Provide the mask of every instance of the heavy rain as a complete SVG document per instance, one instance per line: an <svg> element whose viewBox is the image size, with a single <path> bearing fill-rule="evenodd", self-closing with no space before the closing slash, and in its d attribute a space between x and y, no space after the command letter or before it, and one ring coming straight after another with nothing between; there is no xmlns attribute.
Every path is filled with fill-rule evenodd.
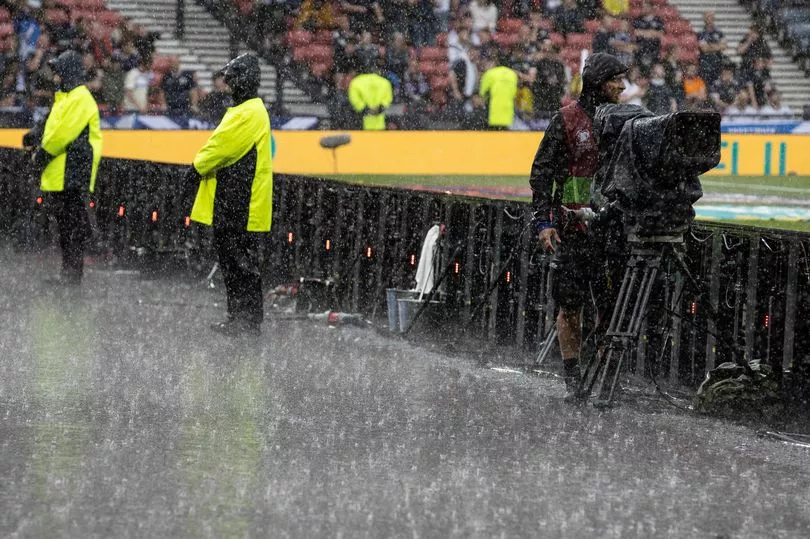
<svg viewBox="0 0 810 539"><path fill-rule="evenodd" d="M711 6L682 0L0 0L0 501L0 537L810 537L810 196L809 7L803 0L719 0Z"/></svg>

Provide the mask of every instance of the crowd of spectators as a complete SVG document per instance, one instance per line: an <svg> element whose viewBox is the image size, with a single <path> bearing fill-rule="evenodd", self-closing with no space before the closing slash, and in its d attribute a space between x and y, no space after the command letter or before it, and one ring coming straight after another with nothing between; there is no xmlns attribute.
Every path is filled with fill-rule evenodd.
<svg viewBox="0 0 810 539"><path fill-rule="evenodd" d="M770 76L771 52L759 26L754 23L740 43L727 43L722 29L716 26L712 11L704 13L704 27L697 32L664 0L257 0L257 7L284 4L286 16L271 27L261 21L259 31L270 42L288 47L289 57L330 95L340 99L352 77L372 65L394 85L395 101L412 111L463 120L475 111L477 90L484 63L491 60L516 70L521 84L515 101L519 117L527 123L547 117L565 103L577 97L582 52L611 52L629 66L623 102L643 104L656 112L712 109L734 118L787 115L793 112L781 104L780 93ZM728 55L732 48L739 54L739 65L733 64Z"/></svg>
<svg viewBox="0 0 810 539"><path fill-rule="evenodd" d="M217 102L217 95L203 101L198 86L196 72L181 71L177 57L159 57L155 55L155 42L159 36L107 9L103 0L0 0L0 101L0 107L50 107L56 90L49 62L65 50L72 49L82 54L87 73L87 84L103 113L113 114L133 112L178 115L200 114L220 110L215 106L202 111L200 107Z"/></svg>

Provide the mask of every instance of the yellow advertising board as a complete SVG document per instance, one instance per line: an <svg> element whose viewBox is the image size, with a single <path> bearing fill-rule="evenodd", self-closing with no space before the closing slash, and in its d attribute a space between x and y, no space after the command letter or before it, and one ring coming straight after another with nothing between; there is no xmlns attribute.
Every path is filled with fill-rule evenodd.
<svg viewBox="0 0 810 539"><path fill-rule="evenodd" d="M320 142L322 137L338 133L323 131L274 131L275 152L274 170L281 173L310 175L343 174L388 175L528 175L533 158L542 136L540 132L488 132L426 131L351 132L351 143L334 150L321 148ZM810 175L810 135L790 135L724 134L722 140L721 163L709 174L751 176ZM104 134L104 153L106 157L125 158L175 164L188 164L209 135L209 131L140 131L106 130ZM0 147L19 147L24 130L0 129Z"/></svg>

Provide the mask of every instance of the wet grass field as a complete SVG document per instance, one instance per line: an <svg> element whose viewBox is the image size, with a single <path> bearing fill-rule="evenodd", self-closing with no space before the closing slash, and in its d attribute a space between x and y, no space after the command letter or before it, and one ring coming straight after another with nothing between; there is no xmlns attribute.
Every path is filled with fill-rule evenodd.
<svg viewBox="0 0 810 539"><path fill-rule="evenodd" d="M764 227L810 232L810 176L703 176L704 197L697 203L698 219L712 221L722 221ZM446 175L429 176L367 175L337 175L330 178L366 185L412 188L478 196L516 200L530 200L531 193L528 183L528 176L480 176Z"/></svg>

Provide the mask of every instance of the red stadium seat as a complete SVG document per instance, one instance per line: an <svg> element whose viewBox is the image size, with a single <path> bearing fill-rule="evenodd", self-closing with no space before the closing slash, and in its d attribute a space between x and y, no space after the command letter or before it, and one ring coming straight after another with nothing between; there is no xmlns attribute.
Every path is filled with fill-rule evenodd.
<svg viewBox="0 0 810 539"><path fill-rule="evenodd" d="M418 56L421 61L447 61L447 49L440 47L423 47L418 50Z"/></svg>
<svg viewBox="0 0 810 539"><path fill-rule="evenodd" d="M295 48L308 45L313 43L314 37L311 32L302 30L291 30L287 33L286 40L287 47Z"/></svg>
<svg viewBox="0 0 810 539"><path fill-rule="evenodd" d="M586 33L593 34L597 33L601 26L601 21L594 19L588 19L584 21L584 26Z"/></svg>
<svg viewBox="0 0 810 539"><path fill-rule="evenodd" d="M298 62L302 62L310 64L321 63L331 63L333 58L333 51L332 47L327 45L312 44L306 46L295 48L293 51L293 59Z"/></svg>
<svg viewBox="0 0 810 539"><path fill-rule="evenodd" d="M685 50L680 50L679 55L679 61L683 63L694 63L698 61L699 55L699 50L691 49Z"/></svg>
<svg viewBox="0 0 810 539"><path fill-rule="evenodd" d="M311 65L311 71L314 76L318 78L326 78L331 70L332 64L331 58L329 62L316 62Z"/></svg>
<svg viewBox="0 0 810 539"><path fill-rule="evenodd" d="M649 0L649 2L652 6L659 7L665 6L668 4L668 0ZM709 3L708 5L707 3L707 7L710 7Z"/></svg>
<svg viewBox="0 0 810 539"><path fill-rule="evenodd" d="M447 62L430 62L426 61L420 63L419 71L430 77L436 75L446 75L449 71L449 66Z"/></svg>
<svg viewBox="0 0 810 539"><path fill-rule="evenodd" d="M665 23L665 33L675 36L680 36L686 34L694 34L691 24L687 21L682 19L678 19Z"/></svg>
<svg viewBox="0 0 810 539"><path fill-rule="evenodd" d="M665 23L670 21L680 19L680 14L678 8L674 6L664 6L660 7L656 10L656 14Z"/></svg>
<svg viewBox="0 0 810 539"><path fill-rule="evenodd" d="M547 18L542 18L538 20L537 28L543 30L547 32L552 32L554 29L554 23L551 19Z"/></svg>
<svg viewBox="0 0 810 539"><path fill-rule="evenodd" d="M94 19L105 26L112 28L119 26L124 19L124 18L120 13L109 10L97 12Z"/></svg>
<svg viewBox="0 0 810 539"><path fill-rule="evenodd" d="M103 11L107 9L105 0L75 0L76 8L79 8L79 6L86 11Z"/></svg>
<svg viewBox="0 0 810 539"><path fill-rule="evenodd" d="M549 35L549 39L553 45L559 48L563 47L565 43L565 37L560 33L555 32L550 34Z"/></svg>
<svg viewBox="0 0 810 539"><path fill-rule="evenodd" d="M496 30L499 32L508 33L506 34L516 33L523 27L525 23L521 19L507 18L501 18L497 24Z"/></svg>
<svg viewBox="0 0 810 539"><path fill-rule="evenodd" d="M157 74L165 74L171 70L171 66L176 57L172 56L161 56L157 55L153 57L152 70Z"/></svg>
<svg viewBox="0 0 810 539"><path fill-rule="evenodd" d="M591 34L581 33L571 33L566 36L566 46L568 47L580 49L591 49L592 45L593 36Z"/></svg>
<svg viewBox="0 0 810 539"><path fill-rule="evenodd" d="M443 32L438 34L436 40L436 44L438 47L442 47L446 48L448 45L447 41L448 35L446 32Z"/></svg>
<svg viewBox="0 0 810 539"><path fill-rule="evenodd" d="M65 10L61 9L48 9L45 13L45 20L47 24L54 25L61 25L70 22L70 16Z"/></svg>
<svg viewBox="0 0 810 539"><path fill-rule="evenodd" d="M0 26L0 39L4 39L15 34L14 28L12 24L8 23L2 23Z"/></svg>
<svg viewBox="0 0 810 539"><path fill-rule="evenodd" d="M516 34L508 34L500 32L493 33L493 41L498 45L505 48L514 46L517 43L518 37Z"/></svg>
<svg viewBox="0 0 810 539"><path fill-rule="evenodd" d="M72 9L74 7L78 4L81 4L81 0L55 0L52 2L53 6L59 6L64 7L68 9Z"/></svg>
<svg viewBox="0 0 810 539"><path fill-rule="evenodd" d="M450 85L450 77L446 74L435 74L431 76L429 83L432 90L446 90Z"/></svg>
<svg viewBox="0 0 810 539"><path fill-rule="evenodd" d="M4 22L8 22L12 20L11 19L10 12L5 8L0 8L0 23Z"/></svg>
<svg viewBox="0 0 810 539"><path fill-rule="evenodd" d="M333 41L333 36L331 30L320 30L315 33L313 40L314 44L331 45Z"/></svg>

